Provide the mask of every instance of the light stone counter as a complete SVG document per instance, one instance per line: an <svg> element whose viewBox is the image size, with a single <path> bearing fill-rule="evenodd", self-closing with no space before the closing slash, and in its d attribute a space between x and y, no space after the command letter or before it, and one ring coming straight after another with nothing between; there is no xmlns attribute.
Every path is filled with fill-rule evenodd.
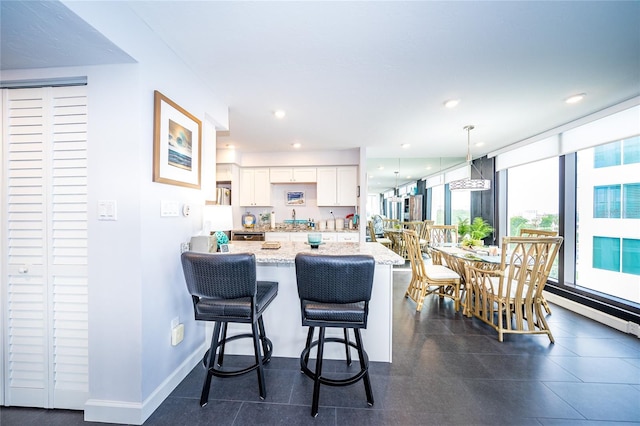
<svg viewBox="0 0 640 426"><path fill-rule="evenodd" d="M402 258L379 243L324 243L317 249L311 249L307 243L299 242L281 242L281 249L262 249L262 242L234 241L231 245L231 253L249 252L255 254L257 263L257 279L265 281L277 281L279 285L278 294L263 315L267 335L273 341L273 356L294 358L298 358L305 344L307 328L301 326L300 303L297 290L294 259L297 253L311 253L336 255L370 254L376 261L372 294L369 307L368 327L362 333L365 348L371 361L392 362L392 305L393 265L405 263ZM226 344L226 353L253 355L253 350L250 339L242 339ZM344 345L332 343L326 345L324 355L325 359L344 359ZM242 324L229 324L229 334L247 333L247 326ZM327 329L326 337L342 337L342 329ZM209 325L208 329L210 337L213 327ZM357 353L351 355L357 360ZM315 350L310 356L315 357Z"/></svg>
<svg viewBox="0 0 640 426"><path fill-rule="evenodd" d="M370 242L360 243L334 243L330 242L321 244L317 249L311 249L308 243L300 242L281 242L281 248L277 249L262 249L262 242L242 241L233 241L230 247L231 252L246 252L255 253L257 264L276 263L288 263L293 264L297 253L323 254L334 255L343 255L364 254L373 256L377 264L386 265L400 265L404 264L404 259L379 243Z"/></svg>

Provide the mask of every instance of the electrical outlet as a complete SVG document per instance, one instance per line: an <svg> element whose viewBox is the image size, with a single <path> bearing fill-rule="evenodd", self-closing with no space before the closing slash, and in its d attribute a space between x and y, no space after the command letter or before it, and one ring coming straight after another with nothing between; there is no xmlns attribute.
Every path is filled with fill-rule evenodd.
<svg viewBox="0 0 640 426"><path fill-rule="evenodd" d="M179 324L171 330L171 342L172 346L175 346L182 342L184 338L184 324Z"/></svg>

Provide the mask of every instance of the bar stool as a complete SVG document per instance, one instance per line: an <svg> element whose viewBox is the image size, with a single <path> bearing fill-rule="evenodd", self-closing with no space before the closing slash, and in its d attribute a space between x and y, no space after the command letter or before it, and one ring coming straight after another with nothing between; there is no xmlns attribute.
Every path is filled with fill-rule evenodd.
<svg viewBox="0 0 640 426"><path fill-rule="evenodd" d="M320 385L340 386L351 385L363 379L368 405L372 406L374 402L368 371L368 358L361 339L360 329L366 329L369 305L371 295L375 265L374 257L366 255L345 255L341 256L300 254L295 259L297 286L301 305L302 325L309 327L305 347L300 356L301 371L314 380L314 387L311 414L315 418L318 413L319 395ZM347 364L351 364L350 347L357 349L361 370L349 378L339 380L323 376L322 370L324 342L337 342L345 345ZM325 327L344 328L344 338L325 338ZM311 370L308 366L310 349L317 345L315 372ZM355 343L349 339L348 329L354 329ZM318 340L313 341L315 327L319 328Z"/></svg>
<svg viewBox="0 0 640 426"><path fill-rule="evenodd" d="M262 315L266 308L276 297L278 290L278 282L257 281L255 255L247 253L217 254L186 252L181 255L183 270L188 290L192 297L196 320L215 322L210 348L205 354L203 360L207 373L201 395L200 404L203 408L208 402L208 398L212 376L223 377L233 377L257 370L260 398L264 400L266 393L263 365L270 360L272 353L272 342L266 336ZM223 369L225 343L243 338L253 338L255 363L245 368L236 370ZM227 323L242 323L251 324L252 332L227 337ZM262 347L262 355L260 351L260 342Z"/></svg>

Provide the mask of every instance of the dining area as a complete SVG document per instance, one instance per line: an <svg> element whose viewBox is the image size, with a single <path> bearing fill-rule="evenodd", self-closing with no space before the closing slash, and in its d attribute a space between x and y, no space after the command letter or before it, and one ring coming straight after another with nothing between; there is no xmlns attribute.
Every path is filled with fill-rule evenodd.
<svg viewBox="0 0 640 426"><path fill-rule="evenodd" d="M522 229L520 235L503 237L500 246L472 246L459 243L456 227L452 225L427 225L427 251L423 252L420 235L414 229L403 229L401 234L403 247L412 270L411 279L405 292L405 298L415 302L417 312L421 311L426 297L432 295L453 300L453 310L460 311L465 317L478 319L492 328L497 332L498 341L502 342L505 334L544 334L554 344L554 338L546 318L552 312L542 292L553 267L557 267L556 259L563 240L555 231L531 229Z"/></svg>

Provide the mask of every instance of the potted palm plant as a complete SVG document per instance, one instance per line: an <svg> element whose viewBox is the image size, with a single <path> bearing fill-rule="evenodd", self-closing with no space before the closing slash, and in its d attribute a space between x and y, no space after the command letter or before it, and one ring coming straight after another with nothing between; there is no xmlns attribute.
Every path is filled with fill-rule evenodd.
<svg viewBox="0 0 640 426"><path fill-rule="evenodd" d="M483 239L490 235L495 229L486 221L480 217L475 217L471 223L470 223L468 219L460 219L458 225L458 235L462 236L461 246L483 246L484 242Z"/></svg>

